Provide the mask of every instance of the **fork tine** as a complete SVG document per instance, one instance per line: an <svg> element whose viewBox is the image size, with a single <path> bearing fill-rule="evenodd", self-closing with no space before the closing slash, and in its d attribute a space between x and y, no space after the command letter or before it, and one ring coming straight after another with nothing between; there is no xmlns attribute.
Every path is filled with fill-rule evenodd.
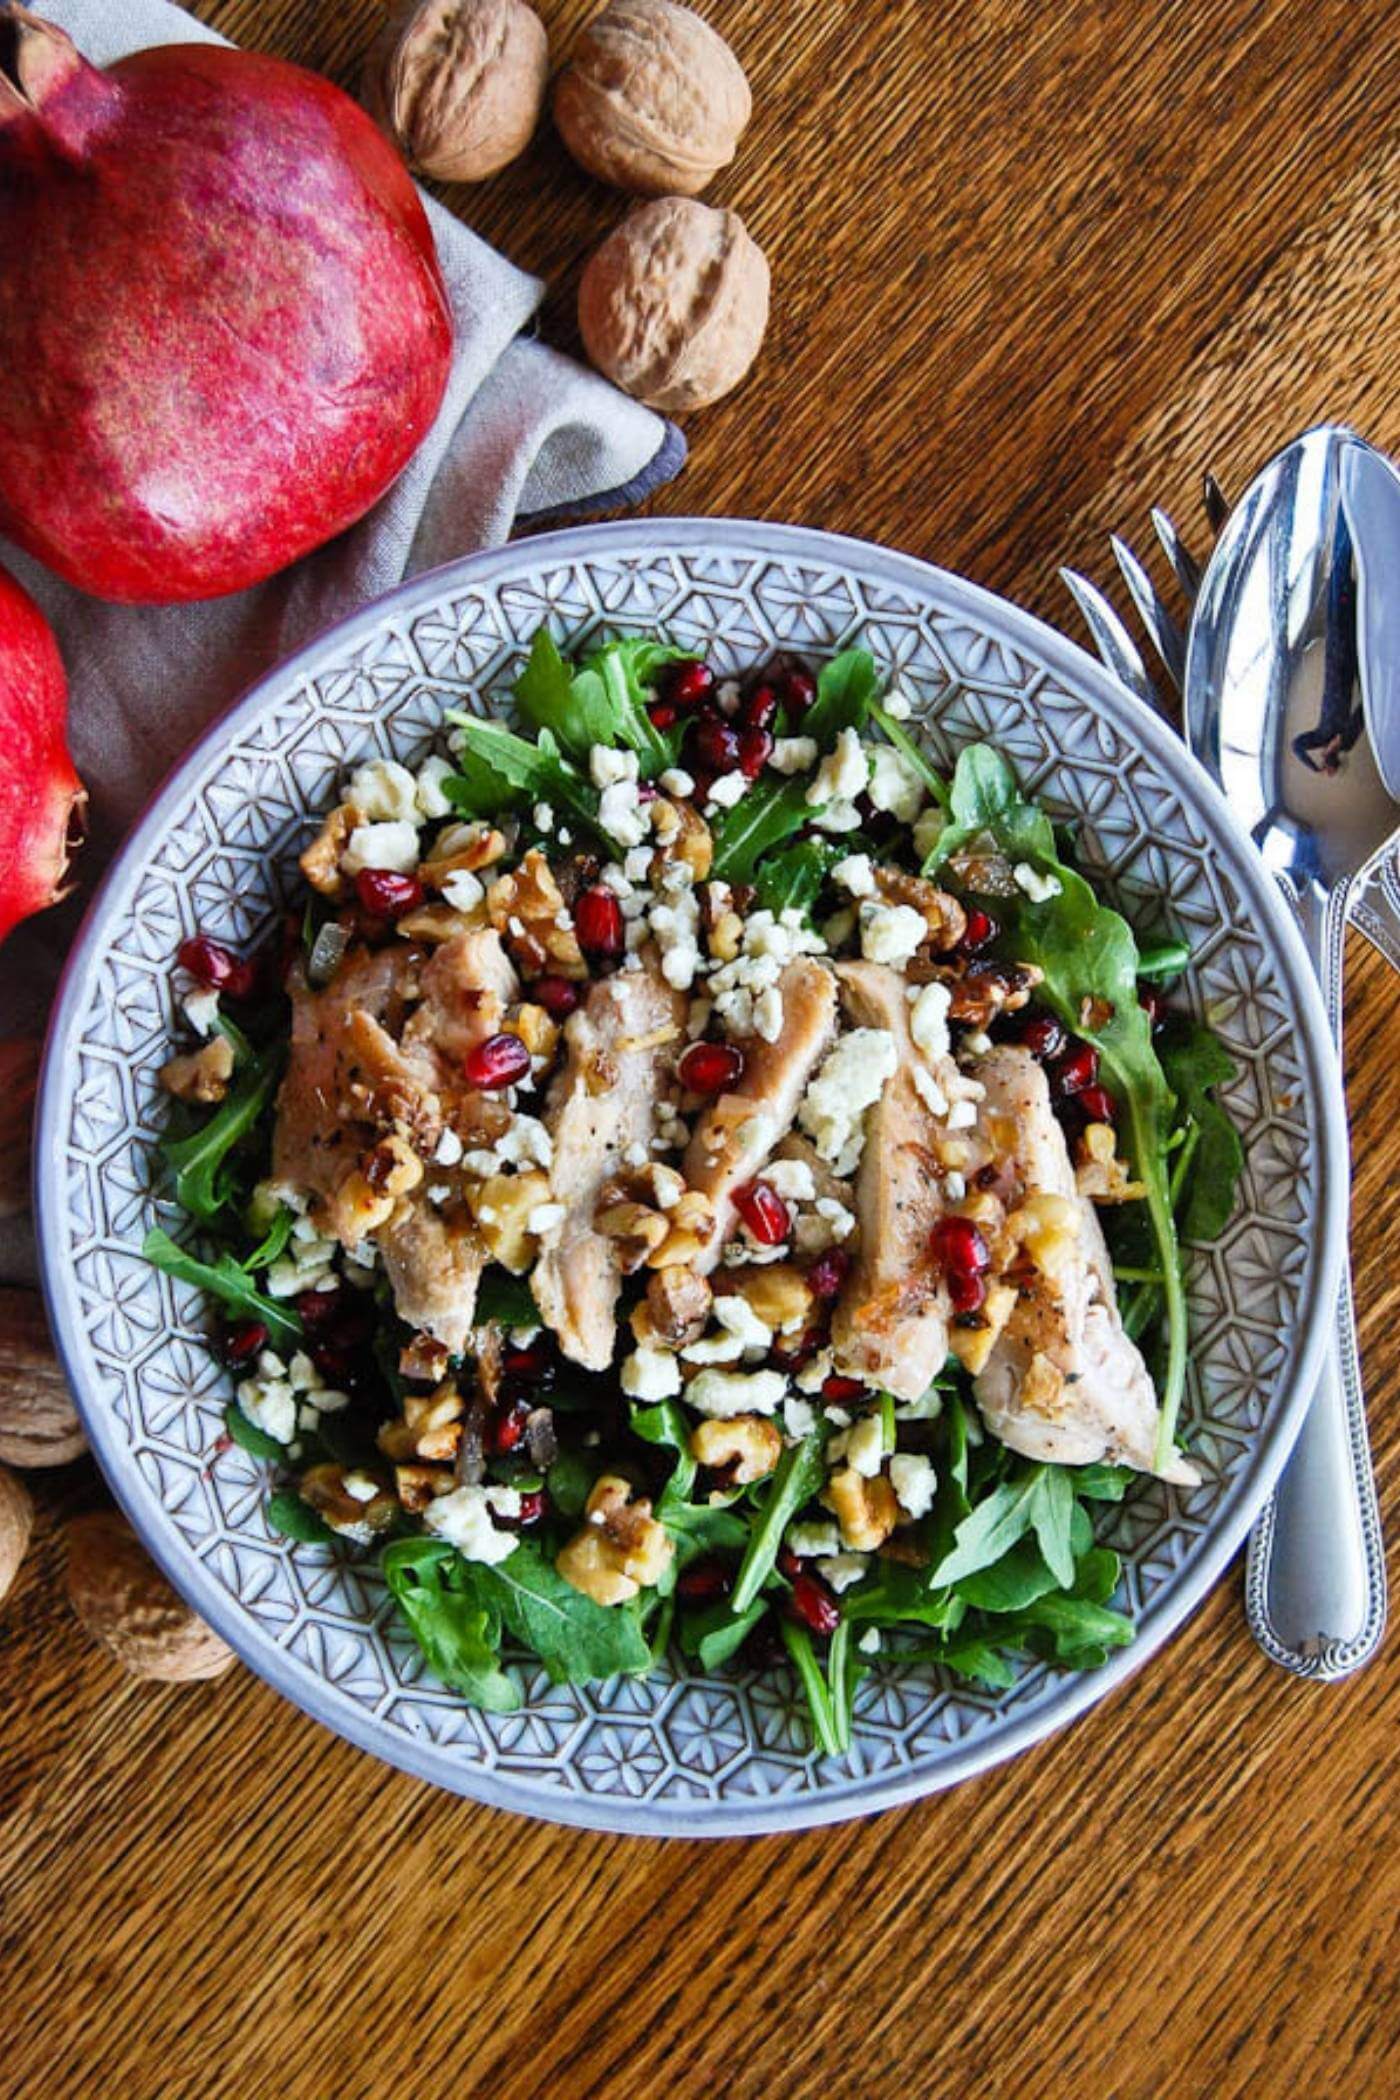
<svg viewBox="0 0 1400 2100"><path fill-rule="evenodd" d="M1155 710L1160 710L1160 703L1142 657L1128 630L1105 595L1083 575L1066 567L1060 567L1059 574L1078 607L1101 659L1109 671L1138 698Z"/></svg>
<svg viewBox="0 0 1400 2100"><path fill-rule="evenodd" d="M1158 595L1145 570L1132 551L1116 534L1109 539L1116 562L1138 613L1174 686L1179 692L1183 686L1186 652L1182 631Z"/></svg>
<svg viewBox="0 0 1400 2100"><path fill-rule="evenodd" d="M1230 505L1219 483L1211 472L1207 471L1203 476L1202 497L1205 510L1212 532L1218 536L1229 514Z"/></svg>
<svg viewBox="0 0 1400 2100"><path fill-rule="evenodd" d="M1182 540L1170 515L1160 508L1155 507L1150 511L1151 522L1181 590L1189 602L1194 603L1202 578L1201 568Z"/></svg>

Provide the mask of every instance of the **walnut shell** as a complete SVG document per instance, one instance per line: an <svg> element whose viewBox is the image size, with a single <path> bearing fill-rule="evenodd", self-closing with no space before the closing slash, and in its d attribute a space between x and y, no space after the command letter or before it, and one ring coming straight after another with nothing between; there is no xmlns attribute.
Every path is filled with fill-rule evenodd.
<svg viewBox="0 0 1400 2100"><path fill-rule="evenodd" d="M0 1467L0 1603L7 1596L25 1554L33 1523L33 1506L27 1490L14 1475Z"/></svg>
<svg viewBox="0 0 1400 2100"><path fill-rule="evenodd" d="M698 194L733 155L751 113L751 93L741 66L724 40L690 9L667 0L614 0L580 35L556 84L553 107L556 124L570 153L588 172L622 189L645 196Z"/></svg>
<svg viewBox="0 0 1400 2100"><path fill-rule="evenodd" d="M669 197L634 208L588 260L579 289L579 320L587 353L597 368L630 394L658 409L681 412L711 403L738 385L758 354L768 320L770 275L766 258L734 211L714 209L687 198Z"/></svg>
<svg viewBox="0 0 1400 2100"><path fill-rule="evenodd" d="M393 16L370 53L363 84L363 98L373 117L397 141L409 163L426 175L446 181L481 182L521 154L538 124L548 79L548 44L544 24L525 0L412 0Z"/></svg>
<svg viewBox="0 0 1400 2100"><path fill-rule="evenodd" d="M129 1672L139 1677L172 1683L211 1678L221 1674L234 1660L233 1651L194 1614L153 1563L124 1519L113 1510L76 1518L67 1527L67 1588L72 1608L87 1631L109 1649Z"/></svg>
<svg viewBox="0 0 1400 2100"><path fill-rule="evenodd" d="M53 1350L39 1293L29 1289L0 1287L0 1462L25 1468L55 1466L67 1463L87 1449L86 1439Z"/></svg>

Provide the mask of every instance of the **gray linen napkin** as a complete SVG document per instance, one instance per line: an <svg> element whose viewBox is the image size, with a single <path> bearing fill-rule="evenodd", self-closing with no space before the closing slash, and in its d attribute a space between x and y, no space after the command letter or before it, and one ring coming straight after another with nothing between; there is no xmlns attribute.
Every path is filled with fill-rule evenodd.
<svg viewBox="0 0 1400 2100"><path fill-rule="evenodd" d="M541 282L517 269L433 200L425 198L455 319L456 345L447 391L434 427L391 491L360 524L280 578L227 599L165 608L122 608L86 598L0 539L0 557L44 608L59 637L70 680L70 738L79 772L90 789L89 836L79 863L82 897L19 928L0 951L0 1038L39 1030L85 898L144 802L184 749L257 675L333 621L411 574L473 549L503 542L516 524L627 507L670 480L684 463L686 442L677 428L574 361L525 335L544 293ZM99 65L152 43L223 40L169 0L30 0ZM0 1221L0 1278L26 1275L33 1264L26 1224Z"/></svg>

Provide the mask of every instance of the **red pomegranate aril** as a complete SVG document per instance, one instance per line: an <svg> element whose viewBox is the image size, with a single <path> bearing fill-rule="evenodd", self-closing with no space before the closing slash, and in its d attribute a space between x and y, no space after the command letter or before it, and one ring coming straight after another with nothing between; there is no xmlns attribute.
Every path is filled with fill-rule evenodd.
<svg viewBox="0 0 1400 2100"><path fill-rule="evenodd" d="M814 1324L789 1341L775 1341L769 1351L769 1363L772 1368L792 1372L803 1369L824 1345L825 1335L822 1325Z"/></svg>
<svg viewBox="0 0 1400 2100"><path fill-rule="evenodd" d="M339 1288L325 1291L310 1289L299 1294L295 1300L295 1309L307 1333L321 1333L330 1327L338 1318L344 1308L344 1293Z"/></svg>
<svg viewBox="0 0 1400 2100"><path fill-rule="evenodd" d="M707 1556L693 1562L678 1575L676 1582L676 1593L682 1601L695 1603L712 1601L727 1595L732 1585L731 1572L724 1562L713 1556Z"/></svg>
<svg viewBox="0 0 1400 2100"><path fill-rule="evenodd" d="M546 975L534 980L530 990L531 999L543 1008L553 1020L562 1021L575 1011L580 1002L579 987L569 980L557 975Z"/></svg>
<svg viewBox="0 0 1400 2100"><path fill-rule="evenodd" d="M985 911L977 907L967 909L965 932L959 945L965 952L976 953L988 946L999 934L998 923Z"/></svg>
<svg viewBox="0 0 1400 2100"><path fill-rule="evenodd" d="M1059 1056L1064 1050L1067 1040L1066 1031L1057 1018L1048 1014L1035 1014L1023 1024L1020 1035L1021 1044L1038 1060L1045 1061Z"/></svg>
<svg viewBox="0 0 1400 2100"><path fill-rule="evenodd" d="M670 702L653 702L647 706L646 712L653 727L662 731L671 729L678 718L678 709Z"/></svg>
<svg viewBox="0 0 1400 2100"><path fill-rule="evenodd" d="M546 1494L544 1490L521 1491L519 1512L515 1521L523 1527L538 1522L544 1514L546 1503Z"/></svg>
<svg viewBox="0 0 1400 2100"><path fill-rule="evenodd" d="M962 1314L973 1312L980 1308L988 1294L985 1277L981 1273L966 1271L950 1271L947 1278L949 1296L955 1312Z"/></svg>
<svg viewBox="0 0 1400 2100"><path fill-rule="evenodd" d="M383 919L397 919L422 904L424 897L423 886L415 876L384 869L364 868L357 873L355 880L357 901L368 914Z"/></svg>
<svg viewBox="0 0 1400 2100"><path fill-rule="evenodd" d="M831 1374L823 1380L821 1390L823 1399L831 1403L841 1405L862 1399L867 1391L861 1380L839 1374Z"/></svg>
<svg viewBox="0 0 1400 2100"><path fill-rule="evenodd" d="M817 693L816 680L801 666L788 666L783 669L778 680L779 691L783 704L793 713L804 713L815 701Z"/></svg>
<svg viewBox="0 0 1400 2100"><path fill-rule="evenodd" d="M333 1387L350 1387L366 1368L362 1347L359 1343L337 1338L308 1339L308 1352L317 1371Z"/></svg>
<svg viewBox="0 0 1400 2100"><path fill-rule="evenodd" d="M519 1036L502 1031L472 1047L463 1058L463 1075L470 1086L480 1092L494 1092L518 1084L530 1075L532 1064L530 1052Z"/></svg>
<svg viewBox="0 0 1400 2100"><path fill-rule="evenodd" d="M822 1301L833 1300L839 1296L850 1270L852 1258L842 1249L833 1247L826 1250L816 1258L807 1272L807 1283L814 1296Z"/></svg>
<svg viewBox="0 0 1400 2100"><path fill-rule="evenodd" d="M662 675L661 684L662 700L678 710L694 709L709 697L715 685L715 676L709 665L699 660L684 660L669 666Z"/></svg>
<svg viewBox="0 0 1400 2100"><path fill-rule="evenodd" d="M734 1044L698 1041L689 1046L678 1062L677 1073L682 1085L688 1090L701 1095L716 1095L734 1086L742 1076L745 1063L743 1051Z"/></svg>
<svg viewBox="0 0 1400 2100"><path fill-rule="evenodd" d="M586 955L598 960L617 959L623 952L625 939L623 918L618 898L610 891L599 886L583 891L574 908L575 931L581 948Z"/></svg>
<svg viewBox="0 0 1400 2100"><path fill-rule="evenodd" d="M802 1572L802 1564L798 1555L788 1546L784 1545L779 1550L776 1561L779 1572L791 1581Z"/></svg>
<svg viewBox="0 0 1400 2100"><path fill-rule="evenodd" d="M705 714L698 718L691 731L688 743L693 749L697 769L716 777L739 767L740 736L731 724L717 714Z"/></svg>
<svg viewBox="0 0 1400 2100"><path fill-rule="evenodd" d="M833 1633L840 1622L840 1608L835 1598L816 1576L804 1571L794 1579L788 1605L793 1615L813 1633L819 1636L828 1636Z"/></svg>
<svg viewBox="0 0 1400 2100"><path fill-rule="evenodd" d="M1090 1122L1101 1123L1113 1123L1116 1115L1115 1104L1111 1095L1105 1087L1097 1083L1082 1090L1076 1098L1078 1106Z"/></svg>
<svg viewBox="0 0 1400 2100"><path fill-rule="evenodd" d="M543 1380L550 1368L549 1352L545 1346L538 1343L527 1346L508 1347L502 1352L501 1369L503 1378L536 1381Z"/></svg>
<svg viewBox="0 0 1400 2100"><path fill-rule="evenodd" d="M528 1400L520 1399L511 1403L493 1419L488 1429L487 1440L489 1449L496 1455L505 1455L515 1450L525 1439L531 1406Z"/></svg>
<svg viewBox="0 0 1400 2100"><path fill-rule="evenodd" d="M771 685L763 684L754 690L743 704L741 711L742 720L746 728L765 730L771 729L779 707L779 696Z"/></svg>
<svg viewBox="0 0 1400 2100"><path fill-rule="evenodd" d="M229 1327L223 1334L221 1352L225 1362L231 1367L241 1366L256 1358L267 1345L270 1331L262 1321L245 1321Z"/></svg>
<svg viewBox="0 0 1400 2100"><path fill-rule="evenodd" d="M935 1257L949 1275L976 1275L986 1270L990 1263L990 1252L982 1232L973 1220L959 1215L950 1215L940 1219L931 1236L931 1247Z"/></svg>
<svg viewBox="0 0 1400 2100"><path fill-rule="evenodd" d="M756 780L771 757L774 747L774 738L768 730L759 728L749 728L742 732L739 739L739 769L747 780Z"/></svg>
<svg viewBox="0 0 1400 2100"><path fill-rule="evenodd" d="M237 957L226 947L206 936L197 935L181 943L176 955L180 966L206 988L228 992L233 998L244 998L250 995L256 984L256 972L253 963Z"/></svg>
<svg viewBox="0 0 1400 2100"><path fill-rule="evenodd" d="M741 1219L755 1240L766 1246L777 1246L789 1237L792 1227L791 1215L786 1204L771 1185L760 1179L736 1188L732 1198Z"/></svg>
<svg viewBox="0 0 1400 2100"><path fill-rule="evenodd" d="M1166 1000L1164 992L1158 987L1144 984L1139 986L1138 993L1139 1004L1147 1015L1150 1023L1154 1030L1160 1025L1166 1010Z"/></svg>
<svg viewBox="0 0 1400 2100"><path fill-rule="evenodd" d="M1052 1093L1056 1098L1064 1099L1081 1093L1098 1080L1099 1055L1092 1045L1080 1041L1067 1051L1053 1066L1050 1076Z"/></svg>

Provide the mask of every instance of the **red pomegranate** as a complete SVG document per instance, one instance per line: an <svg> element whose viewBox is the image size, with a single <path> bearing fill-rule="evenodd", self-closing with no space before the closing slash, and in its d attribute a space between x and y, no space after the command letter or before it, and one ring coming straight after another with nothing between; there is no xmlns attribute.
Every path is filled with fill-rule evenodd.
<svg viewBox="0 0 1400 2100"><path fill-rule="evenodd" d="M8 0L0 0L0 215L7 261L0 273L0 528L73 584L115 602L163 603L219 596L262 580L354 524L389 487L427 432L444 392L451 353L451 319L426 217L402 162L368 117L332 84L288 63L223 47L187 43L143 49L101 72L88 65L61 31Z"/></svg>
<svg viewBox="0 0 1400 2100"><path fill-rule="evenodd" d="M45 618L28 594L4 571L0 569L0 942L21 919L60 898L74 833L86 802L86 793L74 769L66 741L67 681L55 638Z"/></svg>

